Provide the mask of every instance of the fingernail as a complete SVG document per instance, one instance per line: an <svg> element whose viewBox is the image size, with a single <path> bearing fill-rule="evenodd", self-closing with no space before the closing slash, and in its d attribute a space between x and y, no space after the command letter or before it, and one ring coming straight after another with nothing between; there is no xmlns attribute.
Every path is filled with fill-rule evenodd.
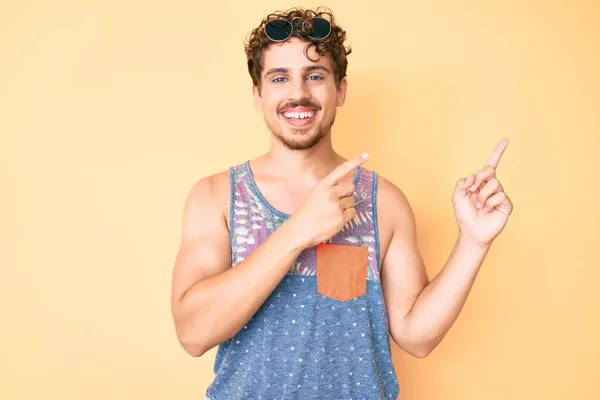
<svg viewBox="0 0 600 400"><path fill-rule="evenodd" d="M477 202L476 204L476 208L479 208L477 209L481 208L481 203Z"/></svg>
<svg viewBox="0 0 600 400"><path fill-rule="evenodd" d="M475 185L473 185L468 189L471 191L475 191Z"/></svg>
<svg viewBox="0 0 600 400"><path fill-rule="evenodd" d="M363 159L367 159L369 156L369 154L365 152L361 154L361 156Z"/></svg>

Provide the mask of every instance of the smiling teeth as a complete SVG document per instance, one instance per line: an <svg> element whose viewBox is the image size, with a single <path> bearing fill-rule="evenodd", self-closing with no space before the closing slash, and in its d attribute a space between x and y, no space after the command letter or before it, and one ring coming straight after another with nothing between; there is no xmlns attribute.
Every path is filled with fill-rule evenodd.
<svg viewBox="0 0 600 400"><path fill-rule="evenodd" d="M312 117L315 113L313 112L296 113L292 112L288 112L284 113L284 115L286 118L303 119Z"/></svg>

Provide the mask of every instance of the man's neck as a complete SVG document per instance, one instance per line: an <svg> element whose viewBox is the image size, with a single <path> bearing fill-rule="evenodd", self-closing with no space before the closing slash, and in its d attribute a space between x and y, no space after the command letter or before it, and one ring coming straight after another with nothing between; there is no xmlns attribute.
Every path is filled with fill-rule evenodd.
<svg viewBox="0 0 600 400"><path fill-rule="evenodd" d="M290 150L281 146L272 146L269 152L265 154L263 159L271 171L276 172L277 175L300 183L315 184L322 179L340 164L344 159L334 151L333 146L324 139L312 148L305 150Z"/></svg>

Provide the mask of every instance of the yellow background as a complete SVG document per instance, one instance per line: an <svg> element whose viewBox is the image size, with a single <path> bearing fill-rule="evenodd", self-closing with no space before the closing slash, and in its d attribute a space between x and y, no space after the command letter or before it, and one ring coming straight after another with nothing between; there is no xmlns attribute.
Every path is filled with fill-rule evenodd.
<svg viewBox="0 0 600 400"><path fill-rule="evenodd" d="M169 304L171 270L178 243L184 197L195 180L267 151L270 136L253 105L242 43L265 13L295 5L286 1L154 1L6 0L0 3L1 261L0 399L201 399L212 377L213 350L200 359L191 358L177 345ZM445 263L457 234L450 197L456 180L480 168L501 137L511 140L497 172L515 206L514 214L489 253L461 316L440 346L426 360L413 358L394 347L402 400L559 399L600 399L600 380L599 205L600 95L600 5L594 1L432 1L337 1L327 2L346 31L354 51L349 58L349 91L334 128L334 145L347 158L366 150L372 156L366 165L396 183L406 193L416 213L420 244L431 278Z"/></svg>

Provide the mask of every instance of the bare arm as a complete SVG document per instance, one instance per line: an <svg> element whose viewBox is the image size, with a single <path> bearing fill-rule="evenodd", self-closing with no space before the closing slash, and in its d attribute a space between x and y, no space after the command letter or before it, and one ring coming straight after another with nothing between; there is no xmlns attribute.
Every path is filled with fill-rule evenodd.
<svg viewBox="0 0 600 400"><path fill-rule="evenodd" d="M401 349L417 357L425 357L438 345L454 323L463 307L489 247L479 246L459 237L453 250L443 269L430 283L417 245L414 214L407 200L400 190L390 183L382 179L379 207L391 218L392 238L382 265L382 284L389 313L391 336Z"/></svg>
<svg viewBox="0 0 600 400"><path fill-rule="evenodd" d="M228 182L225 173L201 180L191 190L184 209L181 245L177 255L173 272L171 306L178 338L183 348L192 356L200 356L215 346L235 335L255 313L285 275L302 249L293 241L288 226L284 224L267 239L259 248L243 261L231 269L231 257L230 236L223 210L223 198L228 202Z"/></svg>
<svg viewBox="0 0 600 400"><path fill-rule="evenodd" d="M231 269L230 234L223 211L223 204L229 204L228 174L224 173L200 180L191 190L184 209L182 239L173 271L171 304L177 335L182 347L192 356L200 356L210 349L235 335L252 317L284 277L303 249L325 241L341 229L345 223L355 216L353 191L355 187L350 173L365 161L367 157L359 156L340 164L314 188L289 219L276 230L248 257Z"/></svg>

